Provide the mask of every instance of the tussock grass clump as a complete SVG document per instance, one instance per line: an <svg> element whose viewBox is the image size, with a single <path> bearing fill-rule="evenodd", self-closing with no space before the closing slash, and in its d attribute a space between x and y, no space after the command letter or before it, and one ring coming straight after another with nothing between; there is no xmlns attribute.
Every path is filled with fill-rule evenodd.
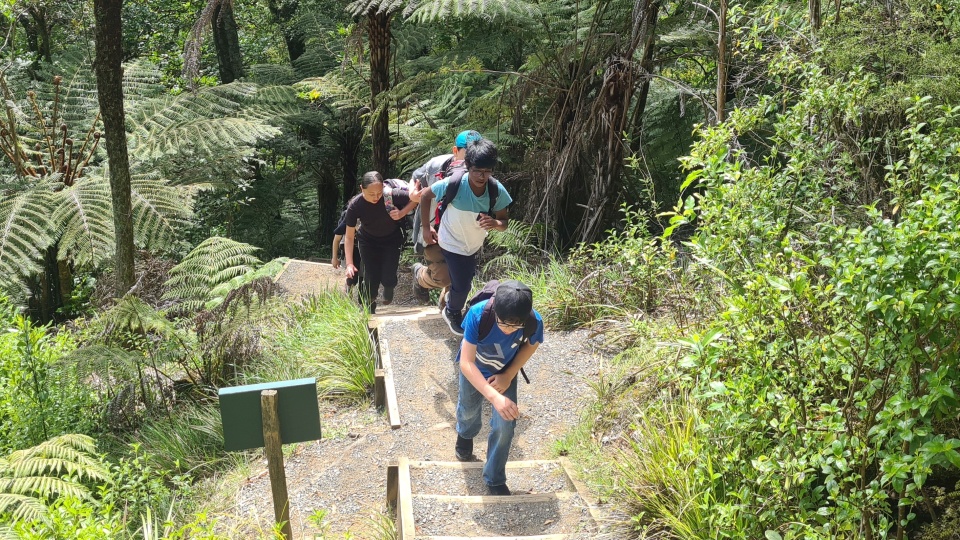
<svg viewBox="0 0 960 540"><path fill-rule="evenodd" d="M350 299L339 293L330 292L308 299L291 309L289 316L280 321L269 333L262 358L243 378L248 383L316 377L319 392L323 396L362 400L374 384L374 353L367 329L367 317Z"/></svg>

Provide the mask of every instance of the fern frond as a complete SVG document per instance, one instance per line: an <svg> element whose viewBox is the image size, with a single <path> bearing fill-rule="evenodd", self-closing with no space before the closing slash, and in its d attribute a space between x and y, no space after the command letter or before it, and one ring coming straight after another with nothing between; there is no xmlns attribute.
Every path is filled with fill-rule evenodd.
<svg viewBox="0 0 960 540"><path fill-rule="evenodd" d="M109 480L109 470L94 454L96 449L93 439L86 435L68 434L52 438L34 447L15 451L5 458L0 458L0 513L10 511L16 519L39 519L46 513L45 502L55 496L64 495L88 498L90 492L84 481L104 482Z"/></svg>
<svg viewBox="0 0 960 540"><path fill-rule="evenodd" d="M62 358L62 362L75 366L81 376L96 376L102 379L128 380L127 377L136 377L136 366L144 359L141 353L98 344L78 348Z"/></svg>
<svg viewBox="0 0 960 540"><path fill-rule="evenodd" d="M323 99L338 109L357 109L368 105L370 93L368 85L359 77L351 77L337 73L332 73L322 77L304 79L293 86L299 90L305 93L312 99Z"/></svg>
<svg viewBox="0 0 960 540"><path fill-rule="evenodd" d="M50 216L51 194L47 189L40 188L17 193L10 197L0 201L0 276L26 276L40 271L43 252L54 240L54 226Z"/></svg>
<svg viewBox="0 0 960 540"><path fill-rule="evenodd" d="M52 221L61 225L63 229L59 244L59 258L66 260L71 257L80 266L90 265L94 266L112 257L114 249L114 236L112 202L110 186L102 177L86 177L56 194L57 202L53 211Z"/></svg>
<svg viewBox="0 0 960 540"><path fill-rule="evenodd" d="M345 10L353 16L358 16L370 13L395 13L405 6L407 0L354 0L347 5Z"/></svg>
<svg viewBox="0 0 960 540"><path fill-rule="evenodd" d="M170 278L164 285L170 289L162 298L179 300L181 310L196 310L204 307L213 289L235 277L251 271L260 265L261 261L252 254L257 251L256 247L221 237L211 237L204 241L190 252L181 262L169 271Z"/></svg>
<svg viewBox="0 0 960 540"><path fill-rule="evenodd" d="M163 180L143 174L136 174L131 179L131 193L135 239L141 247L153 249L170 247L178 237L178 230L189 216L191 206L184 192L173 187Z"/></svg>
<svg viewBox="0 0 960 540"><path fill-rule="evenodd" d="M20 521L29 521L41 519L46 513L46 506L35 497L11 493L4 493L2 490L3 486L0 486L0 514L5 513L9 511L14 519Z"/></svg>
<svg viewBox="0 0 960 540"><path fill-rule="evenodd" d="M107 326L108 331L118 328L141 334L154 334L165 337L175 336L177 332L175 325L166 318L163 312L157 310L136 296L127 294L102 315L102 320ZM130 358L119 353L107 353L121 361L126 361Z"/></svg>
<svg viewBox="0 0 960 540"><path fill-rule="evenodd" d="M126 116L132 128L129 138L132 164L149 163L170 157L188 158L192 160L216 160L218 151L237 146L251 146L262 140L275 137L280 129L265 122L268 113L252 114L245 109L245 104L254 102L260 88L252 83L232 83L172 96L164 96L141 102L138 107Z"/></svg>
<svg viewBox="0 0 960 540"><path fill-rule="evenodd" d="M465 2L457 0L432 0L418 5L407 14L409 20L415 23L425 23L457 18L479 17L489 20L508 21L523 21L536 20L542 15L537 5L523 0L474 0Z"/></svg>

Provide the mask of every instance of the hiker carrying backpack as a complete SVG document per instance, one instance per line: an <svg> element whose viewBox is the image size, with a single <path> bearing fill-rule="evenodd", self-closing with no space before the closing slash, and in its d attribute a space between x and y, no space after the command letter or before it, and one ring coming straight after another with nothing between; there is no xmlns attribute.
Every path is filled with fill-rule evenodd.
<svg viewBox="0 0 960 540"><path fill-rule="evenodd" d="M501 284L500 280L490 280L476 293L466 301L465 308L468 312L473 306L485 301L487 302L482 306L479 320L477 340L481 342L489 335L498 319L495 310L496 293ZM522 328L519 321L511 321L507 323L508 328L521 329L520 338L516 346L528 343L540 327L541 323L532 308L522 322ZM531 382L521 367L520 372L526 382ZM506 283L520 283L515 281Z"/></svg>
<svg viewBox="0 0 960 540"><path fill-rule="evenodd" d="M482 425L482 410L489 405L492 409L486 456L482 477L491 495L507 495L511 493L506 484L506 464L520 412L518 404L518 374L535 353L544 338L541 319L533 309L532 291L525 284L512 280L488 283L476 297L489 297L474 304L467 312L464 322L464 337L457 355L460 370L456 414L457 437L454 446L454 455L458 461L479 461L473 453L474 438L478 436ZM481 322L486 310L492 314L489 332L479 339ZM537 325L532 334L527 334L531 319Z"/></svg>

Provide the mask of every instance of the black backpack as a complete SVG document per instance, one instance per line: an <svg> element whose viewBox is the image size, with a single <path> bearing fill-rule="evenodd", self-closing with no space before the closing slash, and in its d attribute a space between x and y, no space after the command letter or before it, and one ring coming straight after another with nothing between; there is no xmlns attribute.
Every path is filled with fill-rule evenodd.
<svg viewBox="0 0 960 540"><path fill-rule="evenodd" d="M384 179L384 186L383 195L385 206L388 211L396 207L393 202L393 193L399 192L405 195L409 196L409 185L405 182L399 179ZM409 232L414 227L413 216L412 212L399 220L399 224L405 238L407 237Z"/></svg>
<svg viewBox="0 0 960 540"><path fill-rule="evenodd" d="M438 203L433 223L437 227L439 227L442 215L448 205L452 203L458 192L461 185L463 176L468 172L465 166L460 166L452 168L449 172L447 188L442 198ZM499 191L499 185L498 181L491 177L488 181L489 207L488 215L492 216L498 199Z"/></svg>
<svg viewBox="0 0 960 540"><path fill-rule="evenodd" d="M467 300L465 304L465 310L469 310L474 305L485 300L489 300L482 309L478 329L478 342L488 336L496 322L496 315L494 310L495 296L496 290L501 283L497 280L490 280L484 284L483 288ZM532 309L524 322L521 343L527 342L537 331L539 324ZM520 372L525 380L529 385L530 381L522 367Z"/></svg>

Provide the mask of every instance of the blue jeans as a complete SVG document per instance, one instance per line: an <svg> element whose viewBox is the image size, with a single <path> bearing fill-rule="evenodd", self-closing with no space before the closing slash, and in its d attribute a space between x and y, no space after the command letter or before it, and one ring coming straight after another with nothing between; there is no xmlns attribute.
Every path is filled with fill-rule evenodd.
<svg viewBox="0 0 960 540"><path fill-rule="evenodd" d="M505 468L515 430L516 420L507 421L503 419L491 404L490 433L488 439L486 462L483 469L483 480L489 486L498 486L506 484ZM462 438L473 439L481 430L482 410L487 401L465 377L461 371L459 379L459 393L456 414L457 419L456 430ZM517 403L518 378L515 377L503 395Z"/></svg>
<svg viewBox="0 0 960 540"><path fill-rule="evenodd" d="M462 311L472 286L472 281L476 272L476 255L462 255L450 252L441 248L446 261L451 284L446 299L448 312L457 313Z"/></svg>

